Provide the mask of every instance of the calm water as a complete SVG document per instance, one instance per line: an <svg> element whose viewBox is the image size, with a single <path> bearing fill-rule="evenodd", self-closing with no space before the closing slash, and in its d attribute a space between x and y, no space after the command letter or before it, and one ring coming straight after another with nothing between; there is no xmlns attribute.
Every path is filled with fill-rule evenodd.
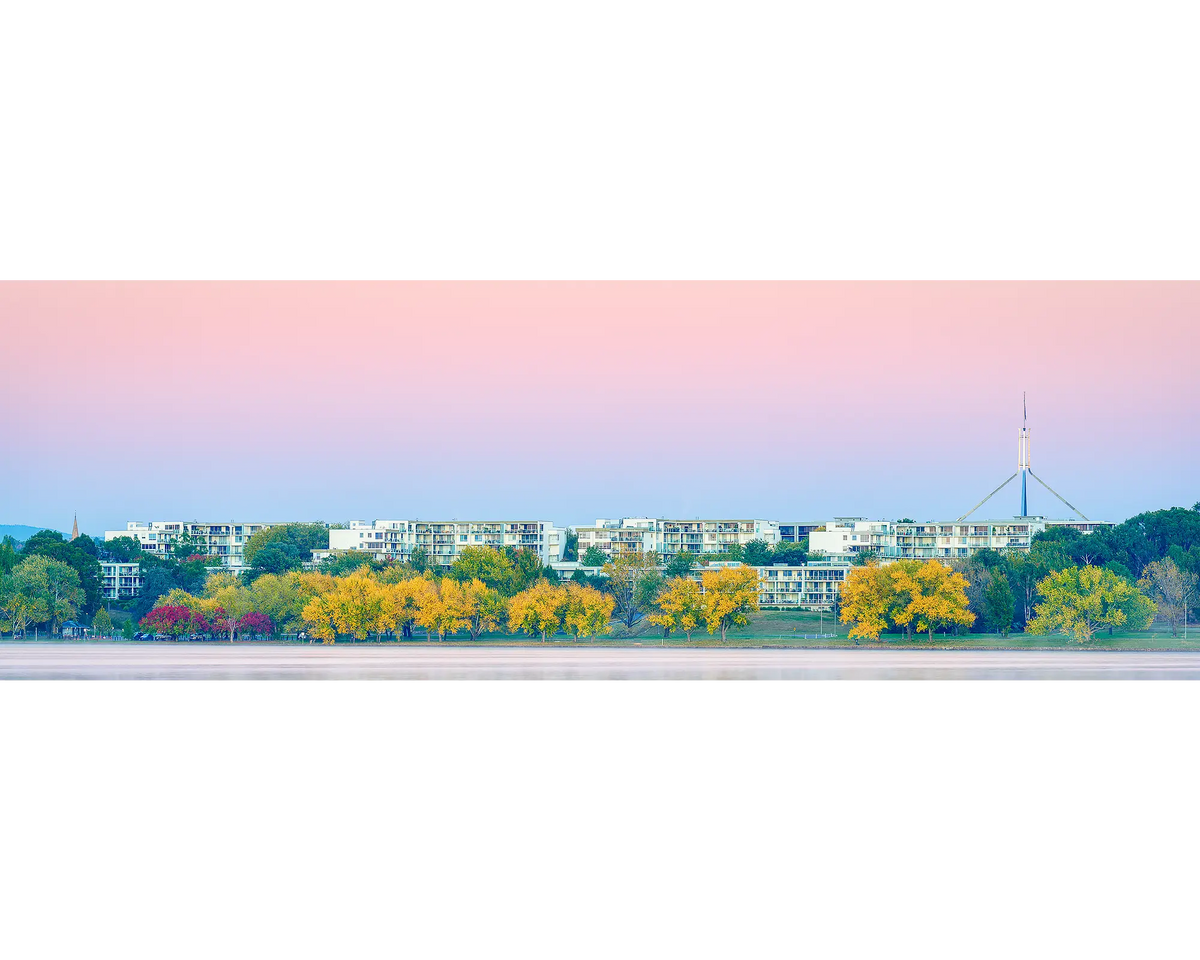
<svg viewBox="0 0 1200 960"><path fill-rule="evenodd" d="M117 644L0 643L0 679L619 679L626 680L713 679L750 680L834 679L853 680L918 679L1053 680L1200 679L1200 654L1154 652L771 650L615 648L598 649L390 646L279 646L264 644Z"/></svg>

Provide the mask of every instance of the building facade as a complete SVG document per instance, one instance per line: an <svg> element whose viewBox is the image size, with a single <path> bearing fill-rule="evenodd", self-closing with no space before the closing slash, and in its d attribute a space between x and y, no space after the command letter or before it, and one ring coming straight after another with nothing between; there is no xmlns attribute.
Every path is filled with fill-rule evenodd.
<svg viewBox="0 0 1200 960"><path fill-rule="evenodd" d="M581 558L591 546L597 548L609 559L620 553L656 551L662 557L685 551L699 555L725 553L735 544L743 547L752 540L761 539L772 547L781 540L778 525L771 520L672 520L652 518L622 518L618 519L598 519L595 525L574 528L578 536L578 551Z"/></svg>
<svg viewBox="0 0 1200 960"><path fill-rule="evenodd" d="M1029 550L1033 536L1053 527L1070 527L1088 535L1101 527L1112 527L1110 522L1020 517L1004 520L921 522L872 521L861 518L837 518L820 530L809 533L809 549L835 559L848 559L859 553L872 552L882 561L898 559L947 559L964 558L981 549L1024 552Z"/></svg>
<svg viewBox="0 0 1200 960"><path fill-rule="evenodd" d="M246 543L254 533L269 528L273 524L258 522L245 522L151 521L145 522L129 521L125 530L105 531L105 542L121 537L130 537L137 540L144 552L165 556L171 554L175 545L186 537L191 537L195 553L211 555L232 572L239 573L244 569L243 552Z"/></svg>
<svg viewBox="0 0 1200 960"><path fill-rule="evenodd" d="M103 596L105 600L117 600L135 597L140 593L142 582L139 563L100 561Z"/></svg>
<svg viewBox="0 0 1200 960"><path fill-rule="evenodd" d="M377 559L407 562L416 548L423 548L433 563L448 567L466 547L525 548L535 551L544 565L560 560L567 531L547 521L527 520L456 520L444 521L377 520L351 522L348 529L330 529L329 555L350 550L367 552ZM314 551L314 559L320 559L324 551Z"/></svg>

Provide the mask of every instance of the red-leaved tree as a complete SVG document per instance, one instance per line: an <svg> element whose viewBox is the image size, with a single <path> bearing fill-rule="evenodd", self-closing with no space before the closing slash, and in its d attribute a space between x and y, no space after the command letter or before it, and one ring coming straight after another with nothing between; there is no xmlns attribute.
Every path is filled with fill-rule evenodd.
<svg viewBox="0 0 1200 960"><path fill-rule="evenodd" d="M139 623L144 630L176 636L184 635L189 631L192 619L192 612L189 608L179 605L166 605L152 609Z"/></svg>
<svg viewBox="0 0 1200 960"><path fill-rule="evenodd" d="M236 624L239 633L254 636L266 635L272 632L273 626L270 618L260 612L250 612L239 618Z"/></svg>

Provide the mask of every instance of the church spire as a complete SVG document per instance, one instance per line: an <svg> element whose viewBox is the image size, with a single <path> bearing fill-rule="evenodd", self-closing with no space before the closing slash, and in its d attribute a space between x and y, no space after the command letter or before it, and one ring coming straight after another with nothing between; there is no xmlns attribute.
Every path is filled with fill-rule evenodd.
<svg viewBox="0 0 1200 960"><path fill-rule="evenodd" d="M79 534L77 518L77 514L76 512L74 519L71 537L72 541L78 538Z"/></svg>

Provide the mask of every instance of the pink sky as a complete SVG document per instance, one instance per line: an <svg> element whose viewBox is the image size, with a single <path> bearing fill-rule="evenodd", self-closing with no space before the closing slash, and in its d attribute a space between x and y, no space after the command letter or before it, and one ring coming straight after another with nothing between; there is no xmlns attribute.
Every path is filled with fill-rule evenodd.
<svg viewBox="0 0 1200 960"><path fill-rule="evenodd" d="M0 522L69 527L73 510L87 532L150 518L326 519L401 517L533 516L569 524L622 515L824 518L834 515L956 517L1014 471L1022 389L1029 391L1034 470L1090 516L1108 519L1200 499L1200 398L1196 370L1200 283L529 283L0 283L0 331L6 383L0 414ZM1012 486L977 515L1012 516L1020 505ZM1036 486L1030 493L1030 511L1057 517L1066 511Z"/></svg>

